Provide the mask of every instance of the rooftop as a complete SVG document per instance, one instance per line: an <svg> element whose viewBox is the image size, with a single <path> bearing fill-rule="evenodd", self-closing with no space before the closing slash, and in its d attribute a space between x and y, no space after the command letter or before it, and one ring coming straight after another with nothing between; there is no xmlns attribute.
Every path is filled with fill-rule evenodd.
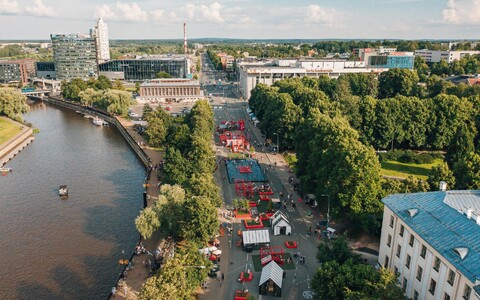
<svg viewBox="0 0 480 300"><path fill-rule="evenodd" d="M381 201L389 208L404 222L473 283L480 279L480 226L476 219L480 220L480 190L472 191L443 191L406 194L396 194L388 196Z"/></svg>

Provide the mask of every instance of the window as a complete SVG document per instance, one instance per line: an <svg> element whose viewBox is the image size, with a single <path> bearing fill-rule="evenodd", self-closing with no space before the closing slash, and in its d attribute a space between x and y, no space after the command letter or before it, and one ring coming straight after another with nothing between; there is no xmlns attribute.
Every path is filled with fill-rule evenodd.
<svg viewBox="0 0 480 300"><path fill-rule="evenodd" d="M387 240L387 246L390 247L391 245L392 236L389 234Z"/></svg>
<svg viewBox="0 0 480 300"><path fill-rule="evenodd" d="M447 281L452 287L455 280L455 272L453 270L449 270L448 279Z"/></svg>
<svg viewBox="0 0 480 300"><path fill-rule="evenodd" d="M409 244L412 248L414 244L414 236L412 235L410 235Z"/></svg>
<svg viewBox="0 0 480 300"><path fill-rule="evenodd" d="M423 258L425 258L426 254L426 246L424 245L422 245L420 256Z"/></svg>
<svg viewBox="0 0 480 300"><path fill-rule="evenodd" d="M419 267L418 265L416 278L420 283L422 278L423 272L423 268L420 266Z"/></svg>
<svg viewBox="0 0 480 300"><path fill-rule="evenodd" d="M433 269L438 272L440 267L440 259L437 257L435 257L435 259Z"/></svg>
<svg viewBox="0 0 480 300"><path fill-rule="evenodd" d="M388 268L389 262L389 258L387 255L385 258L385 263L384 267L387 268Z"/></svg>
<svg viewBox="0 0 480 300"><path fill-rule="evenodd" d="M404 291L407 289L407 283L408 283L406 278L404 276L403 280L402 287Z"/></svg>
<svg viewBox="0 0 480 300"><path fill-rule="evenodd" d="M463 296L463 300L464 299L468 300L469 299L471 294L471 289L472 291L471 287L466 284L465 285Z"/></svg>
<svg viewBox="0 0 480 300"><path fill-rule="evenodd" d="M418 300L419 298L419 294L415 289L414 291L413 300Z"/></svg>
<svg viewBox="0 0 480 300"><path fill-rule="evenodd" d="M395 266L394 268L394 272L397 276L399 274L398 269L399 268Z"/></svg>
<svg viewBox="0 0 480 300"><path fill-rule="evenodd" d="M394 218L393 214L390 218L390 227L393 228L394 222Z"/></svg>
<svg viewBox="0 0 480 300"><path fill-rule="evenodd" d="M429 291L433 296L435 293L436 285L436 281L433 279L431 279L430 284Z"/></svg>
<svg viewBox="0 0 480 300"><path fill-rule="evenodd" d="M451 299L450 296L451 295L449 295L446 293L445 292L443 300L450 300Z"/></svg>
<svg viewBox="0 0 480 300"><path fill-rule="evenodd" d="M400 244L398 244L397 249L397 251L396 256L399 257L400 257L401 252L401 248Z"/></svg>
<svg viewBox="0 0 480 300"><path fill-rule="evenodd" d="M405 266L408 268L410 267L411 260L411 256L407 254L406 262Z"/></svg>
<svg viewBox="0 0 480 300"><path fill-rule="evenodd" d="M406 228L402 225L401 225L399 234L402 238L403 237L405 229Z"/></svg>

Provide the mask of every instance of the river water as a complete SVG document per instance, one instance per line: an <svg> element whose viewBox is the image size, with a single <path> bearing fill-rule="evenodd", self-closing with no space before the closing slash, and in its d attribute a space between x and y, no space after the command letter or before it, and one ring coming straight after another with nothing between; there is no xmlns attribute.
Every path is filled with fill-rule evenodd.
<svg viewBox="0 0 480 300"><path fill-rule="evenodd" d="M0 291L2 299L105 299L122 269L117 260L123 259L122 250L126 250L125 258L130 255L139 237L133 222L142 206L142 184L145 177L144 168L114 126L97 127L88 119L74 112L40 103L34 103L24 119L40 130L35 140L5 166L15 169L12 173L0 177L0 262ZM67 184L69 189L69 200L61 200L58 195L58 185Z"/></svg>

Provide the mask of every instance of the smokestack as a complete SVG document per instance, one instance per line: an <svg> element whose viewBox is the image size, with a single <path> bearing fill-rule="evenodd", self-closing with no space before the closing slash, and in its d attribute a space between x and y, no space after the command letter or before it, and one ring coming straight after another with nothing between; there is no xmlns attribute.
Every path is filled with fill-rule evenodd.
<svg viewBox="0 0 480 300"><path fill-rule="evenodd" d="M186 27L186 22L184 22L184 54L187 54L187 42Z"/></svg>

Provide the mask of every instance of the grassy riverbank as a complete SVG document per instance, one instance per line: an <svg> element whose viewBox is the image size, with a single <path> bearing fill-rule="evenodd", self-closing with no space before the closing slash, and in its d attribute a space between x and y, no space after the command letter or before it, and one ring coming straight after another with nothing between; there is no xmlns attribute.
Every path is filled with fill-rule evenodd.
<svg viewBox="0 0 480 300"><path fill-rule="evenodd" d="M0 120L0 145L8 141L16 135L20 133L21 131L21 127L15 124L11 121L5 117L1 117Z"/></svg>

